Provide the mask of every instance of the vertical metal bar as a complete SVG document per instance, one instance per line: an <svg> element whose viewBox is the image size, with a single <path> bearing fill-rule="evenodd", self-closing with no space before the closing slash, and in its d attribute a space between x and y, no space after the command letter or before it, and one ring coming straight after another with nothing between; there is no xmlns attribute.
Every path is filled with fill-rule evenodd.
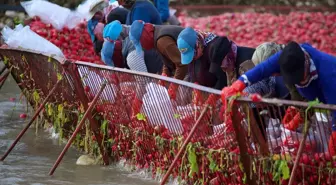
<svg viewBox="0 0 336 185"><path fill-rule="evenodd" d="M197 121L190 132L183 144L173 161L164 177L163 178L160 184L160 185L164 185L168 179L170 175L178 160L184 151L187 145L191 139L197 127L201 121L202 119L209 107L207 104L206 107L204 107L202 112Z"/></svg>
<svg viewBox="0 0 336 185"><path fill-rule="evenodd" d="M12 150L18 142L28 129L37 117L39 114L43 109L48 100L57 88L62 80L59 80L54 86L42 103L35 113L33 117L23 130L21 131L15 140L7 151L2 157L0 160L1 161L3 161L8 155Z"/></svg>
<svg viewBox="0 0 336 185"><path fill-rule="evenodd" d="M49 173L49 175L53 175L54 172L58 166L68 149L71 145L78 132L79 132L85 122L85 121L92 109L95 105L99 97L105 88L106 87L106 83L105 83L101 86L100 90L93 100L92 102L86 111L82 119L78 125L70 138L67 143L63 150L57 159L54 165Z"/></svg>
<svg viewBox="0 0 336 185"><path fill-rule="evenodd" d="M247 177L246 180L248 185L256 185L256 178L255 174L252 174L252 179L250 178L251 176L251 169L250 171L251 165L251 160L247 150L247 145L246 147L247 142L246 137L245 139L246 133L242 128L241 130L242 124L241 126L241 121L238 116L238 110L239 112L237 105L233 105L233 109L232 124L235 131L236 139L238 141L238 145L240 150L241 160Z"/></svg>
<svg viewBox="0 0 336 185"><path fill-rule="evenodd" d="M307 129L304 130L304 136L302 141L301 141L297 156L295 160L295 162L292 170L291 175L289 182L289 184L287 185L292 185L296 176L295 177L296 170L299 164L301 156L302 155L306 140L309 130L310 126L310 122L307 122L308 126L307 124Z"/></svg>

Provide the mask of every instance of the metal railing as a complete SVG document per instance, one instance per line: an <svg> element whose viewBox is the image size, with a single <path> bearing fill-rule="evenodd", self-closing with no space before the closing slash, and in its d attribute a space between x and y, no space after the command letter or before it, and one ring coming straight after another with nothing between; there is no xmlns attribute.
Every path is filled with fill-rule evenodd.
<svg viewBox="0 0 336 185"><path fill-rule="evenodd" d="M299 182L303 181L316 183L321 182L335 183L336 179L333 158L329 155L328 142L331 131L331 112L336 110L336 106L320 104L312 105L308 103L274 99L263 99L259 102L253 102L249 97L241 97L235 100L232 106L232 124L222 117L220 91L194 84L158 75L133 71L77 61L70 61L22 50L6 49L1 49L0 54L8 67L12 67L12 75L28 98L33 97L30 104L35 105L36 93L43 99L57 79L61 76L66 79L56 91L54 98L48 103L64 105L64 109L70 112L78 109L82 104L86 110L95 95L102 91L91 115L88 116L92 130L100 146L101 152L106 158L110 157L117 161L123 159L129 164L141 169L146 169L151 172L153 176L165 174L170 166L174 164L168 172L172 177L188 184L199 182L209 183L219 178L221 182L237 184L275 184L290 181L286 170L292 173L292 181ZM307 120L301 120L297 129L291 130L282 123L286 112L291 105L301 111L303 119L307 114ZM67 119L67 124L63 123L59 125L70 134L73 132L71 125L75 126L81 114L74 114ZM178 86L176 100L171 100L166 89L171 83ZM49 120L55 122L54 117L46 110L45 115ZM183 141L190 137L190 140L183 151ZM105 88L101 91L101 85L107 83ZM83 130L82 135L89 134ZM306 125L308 132L303 131ZM181 152L181 156L176 155Z"/></svg>

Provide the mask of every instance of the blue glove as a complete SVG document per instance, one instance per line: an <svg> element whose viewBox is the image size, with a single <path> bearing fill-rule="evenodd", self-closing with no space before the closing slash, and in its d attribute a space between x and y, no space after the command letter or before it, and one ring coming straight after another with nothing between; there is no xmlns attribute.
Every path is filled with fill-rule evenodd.
<svg viewBox="0 0 336 185"><path fill-rule="evenodd" d="M114 51L114 42L104 41L104 42L101 52L101 57L104 63L109 66L114 67L114 63L112 59Z"/></svg>

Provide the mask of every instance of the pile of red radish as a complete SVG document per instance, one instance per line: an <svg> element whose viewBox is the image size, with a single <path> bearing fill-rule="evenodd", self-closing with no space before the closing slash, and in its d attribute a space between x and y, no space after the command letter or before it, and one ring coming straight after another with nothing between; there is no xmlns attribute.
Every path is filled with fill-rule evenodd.
<svg viewBox="0 0 336 185"><path fill-rule="evenodd" d="M244 46L255 47L264 42L274 41L280 44L284 44L292 40L302 43L307 42L311 44L315 47L325 52L336 55L336 34L334 30L336 29L336 13L323 13L319 12L315 13L310 12L292 12L292 13L280 15L276 15L268 13L227 13L219 15L199 18L192 18L182 15L179 17L183 26L190 26L205 31L210 31L222 36L226 36L240 45Z"/></svg>
<svg viewBox="0 0 336 185"><path fill-rule="evenodd" d="M29 25L31 30L48 40L55 45L60 48L63 53L67 59L77 60L82 61L101 64L100 56L96 55L95 50L94 52L93 44L87 31L87 27L85 22L81 23L75 28L71 30L65 27L61 30L57 30L53 28L51 24L46 24L41 21L38 17L34 17L32 21Z"/></svg>

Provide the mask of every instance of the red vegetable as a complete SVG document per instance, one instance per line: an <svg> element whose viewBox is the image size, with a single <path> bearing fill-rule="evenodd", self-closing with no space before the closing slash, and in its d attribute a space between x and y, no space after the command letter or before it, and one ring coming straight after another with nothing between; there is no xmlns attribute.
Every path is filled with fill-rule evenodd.
<svg viewBox="0 0 336 185"><path fill-rule="evenodd" d="M20 118L24 119L27 118L27 114L23 113L21 115L20 113Z"/></svg>

